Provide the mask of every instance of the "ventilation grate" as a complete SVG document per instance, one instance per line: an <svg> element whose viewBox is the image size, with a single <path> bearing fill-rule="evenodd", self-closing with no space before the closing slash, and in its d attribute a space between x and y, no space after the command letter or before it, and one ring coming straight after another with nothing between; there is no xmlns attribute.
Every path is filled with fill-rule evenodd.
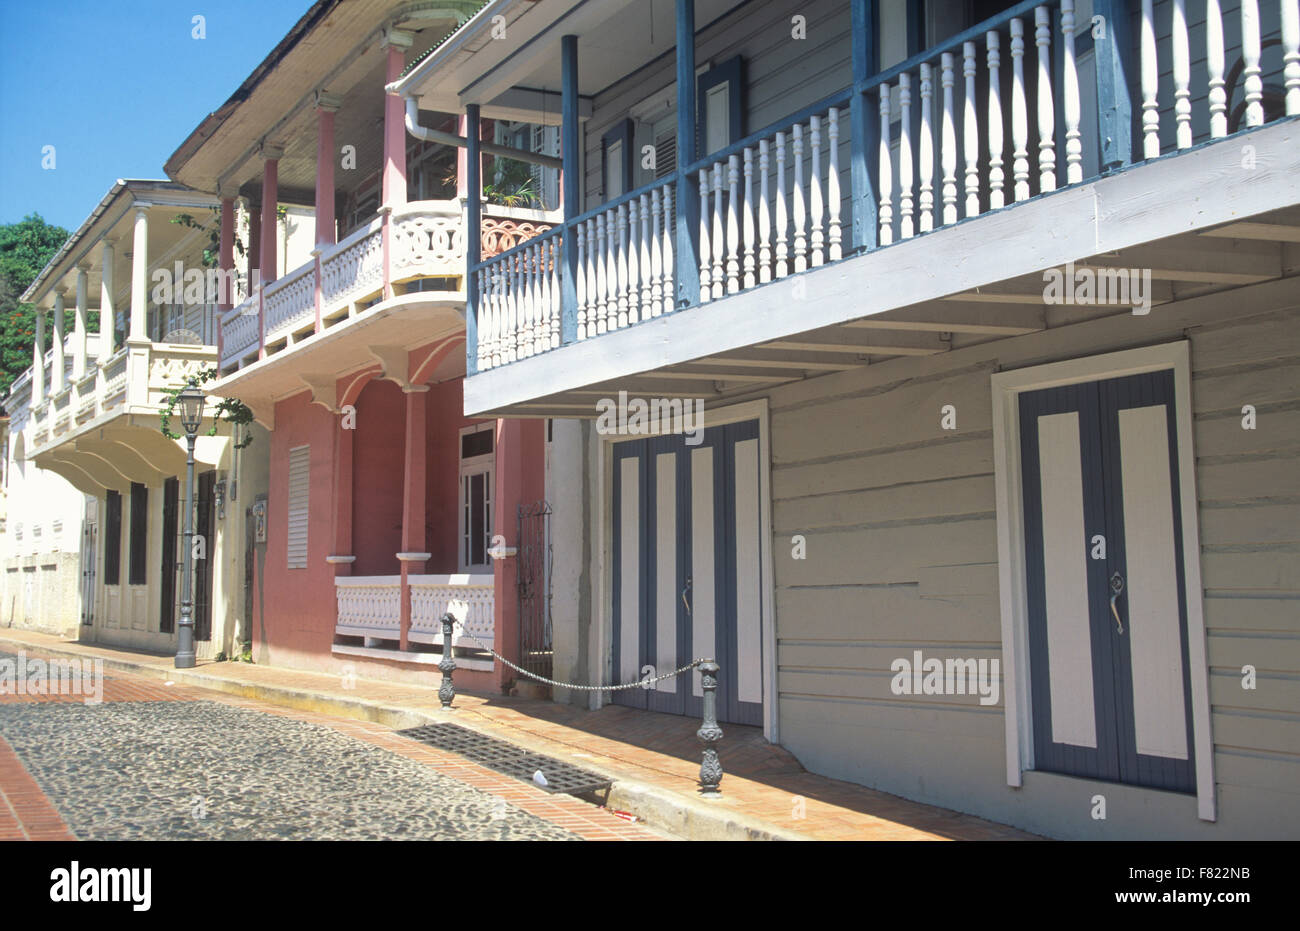
<svg viewBox="0 0 1300 931"><path fill-rule="evenodd" d="M550 792L576 795L608 788L612 784L609 779L544 755L528 751L504 741L450 723L439 723L401 730L396 734L436 748L458 754L475 763ZM542 786L534 781L534 774L540 771L548 785Z"/></svg>

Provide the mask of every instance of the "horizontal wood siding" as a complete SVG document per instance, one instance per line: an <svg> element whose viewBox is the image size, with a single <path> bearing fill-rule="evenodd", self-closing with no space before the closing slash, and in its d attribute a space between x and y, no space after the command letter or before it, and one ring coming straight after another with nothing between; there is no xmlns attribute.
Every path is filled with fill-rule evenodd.
<svg viewBox="0 0 1300 931"><path fill-rule="evenodd" d="M984 706L969 696L894 696L890 662L920 649L926 657L1001 658L990 377L998 366L1015 367L1180 339L1185 331L1191 340L1193 408L1212 711L1220 807L1218 825L1198 821L1191 797L1150 799L1153 793L1120 785L1107 787L1113 802L1132 809L1130 831L1139 836L1300 836L1300 409L1300 310L1250 316L1248 305L1233 319L1188 327L1172 314L1134 337L1132 315L1117 315L928 359L900 360L794 384L772 391L771 444L781 741L816 771L1057 833L1104 837L1086 817L1039 810L1005 784L1003 704ZM1086 814L1081 781L1028 772L1026 787ZM941 407L956 405L957 430L940 429ZM1258 429L1242 430L1242 405L1256 405ZM1242 665L1257 668L1258 688L1241 689ZM795 534L805 538L807 559L791 558Z"/></svg>

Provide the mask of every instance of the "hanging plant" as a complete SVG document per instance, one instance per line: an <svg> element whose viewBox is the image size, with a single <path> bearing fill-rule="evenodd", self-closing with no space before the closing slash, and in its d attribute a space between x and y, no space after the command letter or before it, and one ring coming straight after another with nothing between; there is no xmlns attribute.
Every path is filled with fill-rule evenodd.
<svg viewBox="0 0 1300 931"><path fill-rule="evenodd" d="M183 384L168 390L164 393L165 402L160 409L160 430L164 436L174 440L184 439L183 435L173 432L170 428L170 422L182 391L189 387L200 387L204 384L217 378L218 374L216 367L205 367L190 375ZM213 410L213 424L205 435L211 436L216 435L218 419L237 426L243 426L251 423L254 418L252 410L237 398L219 398ZM250 430L234 445L234 449L241 449L251 444L253 436Z"/></svg>

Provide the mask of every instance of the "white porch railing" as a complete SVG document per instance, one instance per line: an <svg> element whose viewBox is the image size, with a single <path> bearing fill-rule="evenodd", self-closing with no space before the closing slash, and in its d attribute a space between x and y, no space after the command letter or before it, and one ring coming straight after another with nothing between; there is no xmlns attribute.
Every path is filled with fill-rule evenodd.
<svg viewBox="0 0 1300 931"><path fill-rule="evenodd" d="M442 641L441 616L449 611L464 624L464 631L485 644L494 645L494 578L492 574L414 575L408 577L411 594L411 618L408 641L440 645ZM335 579L337 610L336 634L388 640L399 640L401 635L401 576L340 576ZM476 641L462 633L457 636L454 646L480 649Z"/></svg>

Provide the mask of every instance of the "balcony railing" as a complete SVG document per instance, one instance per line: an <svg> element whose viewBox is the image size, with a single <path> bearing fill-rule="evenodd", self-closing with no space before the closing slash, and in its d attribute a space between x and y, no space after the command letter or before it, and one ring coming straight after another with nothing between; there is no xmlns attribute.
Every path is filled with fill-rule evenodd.
<svg viewBox="0 0 1300 931"><path fill-rule="evenodd" d="M288 273L224 314L221 321L223 344L221 366L224 371L305 338L336 321L359 314L370 303L382 297L386 286L427 278L461 279L465 271L464 208L460 200L414 202L389 214L382 214L309 262ZM489 255L550 229L550 225L530 216L537 212L493 207L494 216L483 224L483 247ZM384 269L384 226L390 229L389 268Z"/></svg>
<svg viewBox="0 0 1300 931"><path fill-rule="evenodd" d="M414 575L408 577L411 594L411 612L408 641L442 645L441 617L450 611L464 626L452 646L482 649L476 641L490 646L494 644L494 575L488 574ZM337 605L336 635L398 642L401 637L401 576L341 576L335 578Z"/></svg>
<svg viewBox="0 0 1300 931"><path fill-rule="evenodd" d="M822 265L916 236L1147 160L1259 126L1275 115L1300 116L1300 18L1296 0L1279 0L1281 35L1261 46L1281 45L1283 88L1279 92L1262 84L1259 0L1241 0L1238 24L1226 23L1218 0L1206 0L1204 24L1188 23L1184 0L1174 0L1171 28L1157 27L1150 2L1141 4L1129 74L1137 78L1132 88L1115 85L1129 54L1113 38L1126 35L1125 23L1107 23L1112 41L1095 41L1096 93L1081 93L1077 51L1094 25L1077 17L1075 0L1025 1L957 36L846 89L656 182L565 222L546 238L470 265L477 289L475 336L467 347L471 366L482 371L694 305L705 304ZM686 219L699 238L696 255L676 254L674 195L698 193L698 211ZM577 256L572 289L566 289L562 237L572 237ZM1192 61L1203 71L1208 93L1192 96ZM1133 140L1125 110L1130 104L1139 128ZM572 307L562 306L565 292L574 294ZM1225 43L1225 35L1242 37L1236 46ZM1238 75L1243 96L1233 99ZM558 319L561 339L550 336Z"/></svg>

